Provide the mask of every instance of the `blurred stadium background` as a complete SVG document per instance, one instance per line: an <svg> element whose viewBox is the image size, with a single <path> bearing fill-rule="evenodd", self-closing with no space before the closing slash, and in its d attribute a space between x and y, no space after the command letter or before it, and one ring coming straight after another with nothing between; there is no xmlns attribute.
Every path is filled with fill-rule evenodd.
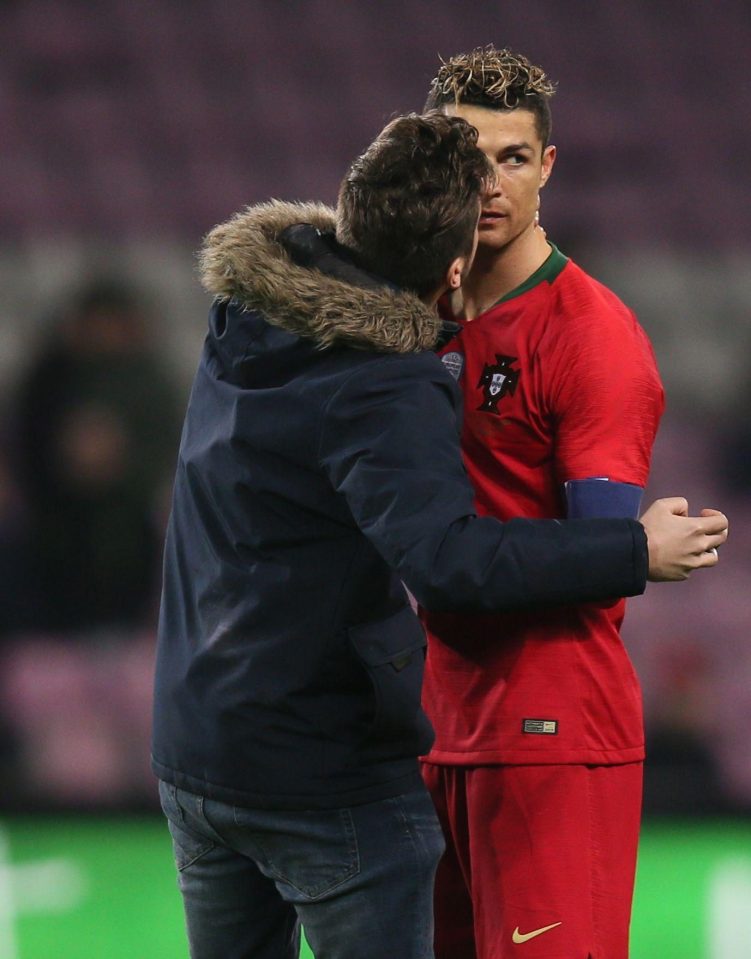
<svg viewBox="0 0 751 959"><path fill-rule="evenodd" d="M491 42L525 52L558 82L553 139L560 151L554 178L543 197L542 221L551 239L635 307L654 344L669 396L648 495L684 494L693 508L720 505L731 517L734 530L718 571L679 585L655 587L630 605L625 636L643 680L650 752L632 955L638 959L738 959L751 957L751 455L751 300L749 188L751 7L747 0L693 1L529 0L523 5L445 0L99 0L1 0L0 5L0 287L0 958L5 959L175 958L186 954L167 834L156 812L155 787L148 768L151 663L161 535L182 408L201 341L207 303L193 275L194 252L206 230L245 204L272 198L334 200L341 172L392 114L420 109L439 56Z"/></svg>

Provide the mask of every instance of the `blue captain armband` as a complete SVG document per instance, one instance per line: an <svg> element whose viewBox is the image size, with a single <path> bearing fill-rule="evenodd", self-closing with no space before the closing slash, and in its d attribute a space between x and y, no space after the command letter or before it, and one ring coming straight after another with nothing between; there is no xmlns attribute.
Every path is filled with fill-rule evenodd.
<svg viewBox="0 0 751 959"><path fill-rule="evenodd" d="M641 487L631 484L612 481L605 477L596 477L569 481L564 484L568 518L638 518L643 491Z"/></svg>

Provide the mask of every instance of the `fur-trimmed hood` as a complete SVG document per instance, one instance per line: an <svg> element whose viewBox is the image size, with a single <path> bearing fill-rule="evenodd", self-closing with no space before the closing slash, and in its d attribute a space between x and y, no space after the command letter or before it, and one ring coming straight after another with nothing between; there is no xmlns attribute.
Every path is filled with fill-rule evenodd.
<svg viewBox="0 0 751 959"><path fill-rule="evenodd" d="M440 317L413 294L384 285L350 283L314 268L296 264L279 238L284 230L297 224L309 224L324 233L334 234L335 216L333 209L321 204L272 201L244 209L227 222L216 227L207 235L199 259L201 281L206 290L221 300L235 299L246 309L261 312L268 322L294 334L315 339L322 348L336 344L377 351L406 353L434 348L441 332Z"/></svg>

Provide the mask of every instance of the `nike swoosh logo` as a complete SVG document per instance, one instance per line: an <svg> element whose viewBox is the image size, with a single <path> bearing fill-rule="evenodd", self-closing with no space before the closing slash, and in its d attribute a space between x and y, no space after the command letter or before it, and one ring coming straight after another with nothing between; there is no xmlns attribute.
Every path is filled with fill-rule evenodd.
<svg viewBox="0 0 751 959"><path fill-rule="evenodd" d="M532 939L562 924L562 922L558 922L539 928L528 933L521 934L518 925L512 935L512 941L516 944L520 944Z"/></svg>

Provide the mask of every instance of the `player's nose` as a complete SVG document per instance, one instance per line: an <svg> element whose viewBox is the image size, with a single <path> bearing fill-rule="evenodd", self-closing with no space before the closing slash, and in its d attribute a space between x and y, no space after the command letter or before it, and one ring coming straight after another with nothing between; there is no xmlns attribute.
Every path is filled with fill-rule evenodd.
<svg viewBox="0 0 751 959"><path fill-rule="evenodd" d="M492 199L496 197L500 197L502 194L500 179L497 175L495 175L487 181L486 184L485 199Z"/></svg>

